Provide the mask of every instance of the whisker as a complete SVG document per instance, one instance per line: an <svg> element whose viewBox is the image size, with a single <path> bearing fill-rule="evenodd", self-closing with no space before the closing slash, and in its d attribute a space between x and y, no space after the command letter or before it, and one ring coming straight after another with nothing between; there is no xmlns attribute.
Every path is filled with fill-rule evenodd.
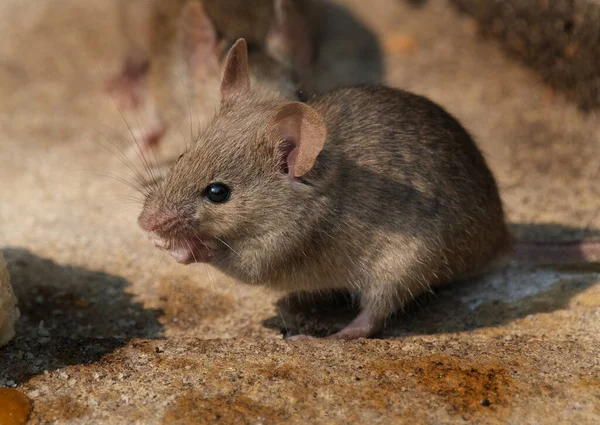
<svg viewBox="0 0 600 425"><path fill-rule="evenodd" d="M212 274L210 273L210 269L208 265L205 263L203 263L204 268L209 280L209 282L213 290L213 291L217 291L216 280Z"/></svg>
<svg viewBox="0 0 600 425"><path fill-rule="evenodd" d="M228 279L230 286L234 292L238 302L242 299L241 298L239 294L235 285L229 276L225 274L224 276ZM201 243L204 244L202 240L197 236L194 237ZM208 271L208 265L205 264L205 267L209 276L211 276L209 272ZM206 249L208 249L211 253L213 252L209 247L205 245ZM213 279L213 287L215 284L217 279Z"/></svg>
<svg viewBox="0 0 600 425"><path fill-rule="evenodd" d="M111 97L118 111L120 116L128 130L130 136L134 143L135 147L137 147L136 153L141 160L141 162L147 174L152 177L152 173L149 161L144 152L144 150L141 144L136 137L134 132L131 126L126 118L124 113L122 109L118 104L111 92ZM139 116L140 115L136 114L136 120L139 127L143 133L143 127L140 125Z"/></svg>
<svg viewBox="0 0 600 425"><path fill-rule="evenodd" d="M228 248L234 253L239 256L239 253L236 251L228 244L223 240L216 236L212 235L211 236L213 237L223 244Z"/></svg>
<svg viewBox="0 0 600 425"><path fill-rule="evenodd" d="M153 167L152 160L149 156L151 152L154 156L154 148L144 149L138 142L134 137L135 146L137 149L133 148L135 152L141 160L143 166L152 182L156 182L155 176L153 172ZM142 137L144 137L144 128L141 124L138 116L136 113L136 119L138 127L142 133Z"/></svg>
<svg viewBox="0 0 600 425"><path fill-rule="evenodd" d="M198 262L194 254L194 252L191 246L187 240L184 240L190 251L190 254L191 252L193 259L194 257L194 262L196 263Z"/></svg>
<svg viewBox="0 0 600 425"><path fill-rule="evenodd" d="M130 136L141 155L137 155L141 158L145 173L152 179L155 179L151 167L151 161L145 156L144 151L136 137L134 132L125 116L124 112L116 100L112 92L110 94L112 101L116 108L128 131ZM98 133L108 141L117 151L120 155L116 155L142 182L147 180L123 150L99 130L95 129ZM96 67L99 73L101 71L100 63L96 61ZM140 129L141 127L138 114L136 114L136 120Z"/></svg>
<svg viewBox="0 0 600 425"><path fill-rule="evenodd" d="M147 194L142 187L139 186L135 183L131 182L124 178L106 171L95 171L97 174L102 176L111 178L122 183L126 185L137 192L145 196L147 196Z"/></svg>
<svg viewBox="0 0 600 425"><path fill-rule="evenodd" d="M116 152L109 148L109 147L98 141L95 142L114 155L125 165L132 171L137 178L141 180L145 180L144 176L141 172L135 165L127 156L123 150L105 134L96 128L93 130L107 141L116 151Z"/></svg>

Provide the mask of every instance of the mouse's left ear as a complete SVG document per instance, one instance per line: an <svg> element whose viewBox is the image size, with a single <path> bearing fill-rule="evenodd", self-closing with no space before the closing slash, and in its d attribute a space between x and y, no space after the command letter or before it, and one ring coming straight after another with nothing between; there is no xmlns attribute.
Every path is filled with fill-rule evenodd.
<svg viewBox="0 0 600 425"><path fill-rule="evenodd" d="M221 86L221 92L222 102L230 100L238 96L242 95L250 90L250 80L248 62L247 44L244 38L239 38L231 48L228 53L225 61L224 70Z"/></svg>
<svg viewBox="0 0 600 425"><path fill-rule="evenodd" d="M311 170L325 143L327 134L326 127L319 113L309 106L300 102L293 102L285 105L277 112L273 122L274 137L278 140L278 151L283 157L284 161L283 168L292 177L297 178L301 177Z"/></svg>

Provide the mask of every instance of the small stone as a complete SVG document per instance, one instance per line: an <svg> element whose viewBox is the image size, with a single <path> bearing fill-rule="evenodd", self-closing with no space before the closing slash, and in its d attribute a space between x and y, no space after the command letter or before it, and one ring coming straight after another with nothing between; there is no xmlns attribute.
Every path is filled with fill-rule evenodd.
<svg viewBox="0 0 600 425"><path fill-rule="evenodd" d="M48 337L50 334L48 330L44 328L44 322L42 319L39 323L38 328L38 335L42 336L43 337Z"/></svg>
<svg viewBox="0 0 600 425"><path fill-rule="evenodd" d="M21 425L26 423L29 417L32 408L30 399L18 390L6 388L0 388L0 411L2 414L0 417L0 422L3 425Z"/></svg>

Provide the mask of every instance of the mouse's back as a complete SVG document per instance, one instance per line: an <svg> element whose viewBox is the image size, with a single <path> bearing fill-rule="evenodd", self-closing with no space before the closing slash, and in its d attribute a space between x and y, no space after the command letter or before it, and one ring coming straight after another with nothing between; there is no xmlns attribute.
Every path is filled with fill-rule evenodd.
<svg viewBox="0 0 600 425"><path fill-rule="evenodd" d="M397 235L407 235L425 239L432 250L436 247L460 258L454 263L475 269L510 248L510 238L505 225L502 205L495 180L482 154L467 131L444 109L425 98L405 91L379 86L340 88L308 102L324 119L329 135L321 158L335 157L338 164L337 189L333 194L341 217L348 222L344 226L364 228L366 233L376 231L385 241ZM478 251L480 255L470 255L473 250ZM319 171L319 158L314 171Z"/></svg>

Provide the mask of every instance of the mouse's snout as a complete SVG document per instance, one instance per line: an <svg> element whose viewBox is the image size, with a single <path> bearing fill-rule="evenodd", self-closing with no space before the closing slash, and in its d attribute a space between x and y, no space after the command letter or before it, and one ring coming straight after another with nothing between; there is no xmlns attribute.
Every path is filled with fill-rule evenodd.
<svg viewBox="0 0 600 425"><path fill-rule="evenodd" d="M142 230L148 233L155 246L170 253L179 263L186 264L198 262L208 262L212 260L220 249L220 246L217 239L208 235L204 235L197 232L190 220L182 211L162 210L146 206L138 218L138 223Z"/></svg>
<svg viewBox="0 0 600 425"><path fill-rule="evenodd" d="M144 209L138 218L138 224L143 231L150 232L157 232L162 233L166 232L171 228L181 222L182 218L181 214L173 211L164 211L147 208Z"/></svg>

